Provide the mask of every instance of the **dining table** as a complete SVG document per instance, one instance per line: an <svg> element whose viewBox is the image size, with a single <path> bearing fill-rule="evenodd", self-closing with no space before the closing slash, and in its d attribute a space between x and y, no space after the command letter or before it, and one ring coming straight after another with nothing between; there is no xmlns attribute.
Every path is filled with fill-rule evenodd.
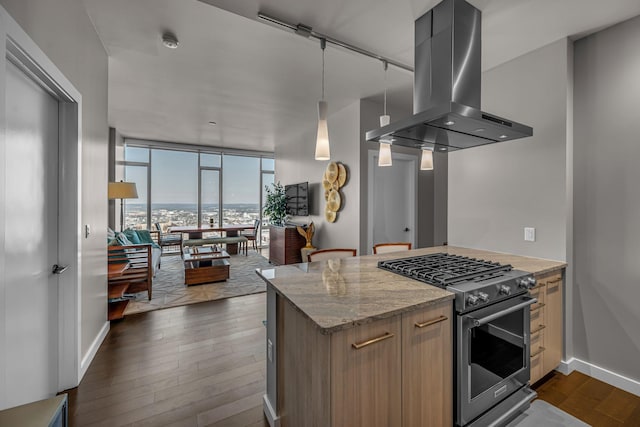
<svg viewBox="0 0 640 427"><path fill-rule="evenodd" d="M203 237L203 233L214 232L225 233L225 236L230 237L237 237L241 231L254 229L254 224L225 224L221 225L213 224L203 224L199 226L195 225L191 226L172 226L168 228L168 232L173 233L187 233L189 239L200 239ZM227 244L227 252L230 254L237 254L237 244Z"/></svg>

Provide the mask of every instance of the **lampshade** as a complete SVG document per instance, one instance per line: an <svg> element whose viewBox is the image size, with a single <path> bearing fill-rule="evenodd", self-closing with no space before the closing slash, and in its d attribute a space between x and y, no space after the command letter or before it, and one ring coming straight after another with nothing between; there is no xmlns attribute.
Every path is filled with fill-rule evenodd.
<svg viewBox="0 0 640 427"><path fill-rule="evenodd" d="M385 142L386 140L385 138L381 138L379 146L378 166L382 167L387 166L392 166L391 147L391 142ZM390 122L390 116L385 114L380 116L380 126L382 127L388 125Z"/></svg>
<svg viewBox="0 0 640 427"><path fill-rule="evenodd" d="M385 166L391 166L392 164L391 149L391 144L380 142L379 156L378 161L378 166L384 167Z"/></svg>
<svg viewBox="0 0 640 427"><path fill-rule="evenodd" d="M423 148L425 149L422 149L421 161L420 170L433 170L433 154L432 150L428 148Z"/></svg>
<svg viewBox="0 0 640 427"><path fill-rule="evenodd" d="M330 160L330 150L328 130L327 119L327 103L324 101L318 101L318 125L317 138L315 152L315 160Z"/></svg>
<svg viewBox="0 0 640 427"><path fill-rule="evenodd" d="M132 182L124 182L109 182L108 187L108 199L133 199L138 198L136 184Z"/></svg>

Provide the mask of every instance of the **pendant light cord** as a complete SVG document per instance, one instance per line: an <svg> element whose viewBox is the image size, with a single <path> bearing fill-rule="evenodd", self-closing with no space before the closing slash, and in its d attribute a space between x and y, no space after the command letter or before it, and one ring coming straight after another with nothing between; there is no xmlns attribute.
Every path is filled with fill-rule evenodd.
<svg viewBox="0 0 640 427"><path fill-rule="evenodd" d="M387 61L383 61L384 75L384 108L383 106L384 111L384 115L387 115L387 73L388 63Z"/></svg>
<svg viewBox="0 0 640 427"><path fill-rule="evenodd" d="M325 88L324 76L325 72L325 57L326 39L322 39L320 40L320 44L322 51L322 100L324 100Z"/></svg>

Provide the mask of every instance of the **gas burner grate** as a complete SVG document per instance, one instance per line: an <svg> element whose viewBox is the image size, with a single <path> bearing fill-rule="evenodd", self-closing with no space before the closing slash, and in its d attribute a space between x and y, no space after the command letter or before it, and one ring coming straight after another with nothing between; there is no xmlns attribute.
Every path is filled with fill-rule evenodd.
<svg viewBox="0 0 640 427"><path fill-rule="evenodd" d="M512 266L461 256L441 253L434 254L382 261L378 261L378 267L398 274L434 285L444 287L464 281L480 281L499 276L504 272L512 270Z"/></svg>

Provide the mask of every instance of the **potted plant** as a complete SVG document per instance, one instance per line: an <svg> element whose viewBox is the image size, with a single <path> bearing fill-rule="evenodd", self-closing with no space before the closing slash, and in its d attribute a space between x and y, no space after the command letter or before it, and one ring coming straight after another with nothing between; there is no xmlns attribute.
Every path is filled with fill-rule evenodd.
<svg viewBox="0 0 640 427"><path fill-rule="evenodd" d="M286 210L287 200L284 187L278 182L265 187L266 193L266 201L263 210L264 214L268 217L271 224L278 226L284 226L288 217Z"/></svg>

